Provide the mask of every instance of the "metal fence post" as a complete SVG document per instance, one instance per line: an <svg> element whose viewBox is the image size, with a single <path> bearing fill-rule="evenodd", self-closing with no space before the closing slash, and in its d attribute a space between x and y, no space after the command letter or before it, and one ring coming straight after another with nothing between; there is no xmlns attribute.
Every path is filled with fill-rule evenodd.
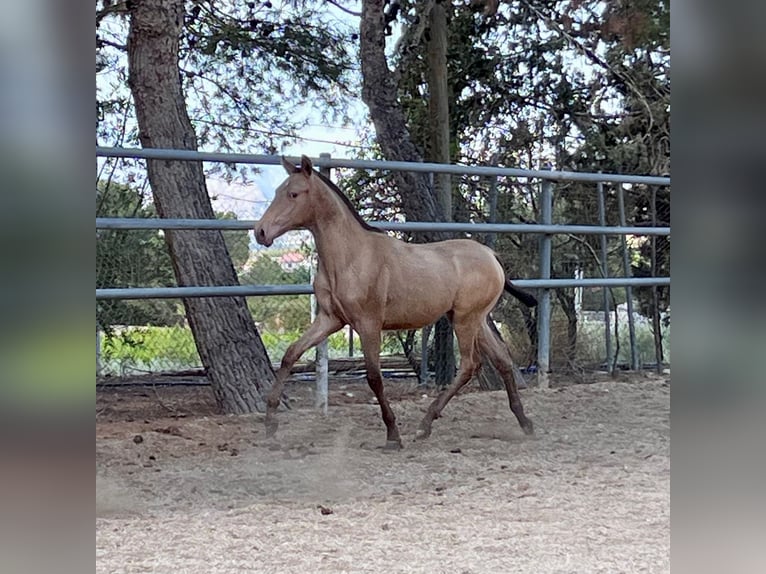
<svg viewBox="0 0 766 574"><path fill-rule="evenodd" d="M425 386L428 382L428 338L429 338L432 325L427 325L421 329L421 365L419 383Z"/></svg>
<svg viewBox="0 0 766 574"><path fill-rule="evenodd" d="M551 293L549 288L543 288L538 308L538 356L537 360L538 366L537 380L539 388L549 388L550 361ZM539 263L541 279L551 279L551 263L552 237L550 233L541 235ZM541 186L541 196L540 200L541 210L541 224L552 224L552 184L550 180L543 180ZM550 170L550 165L545 167Z"/></svg>
<svg viewBox="0 0 766 574"><path fill-rule="evenodd" d="M630 346L631 352L631 370L638 370L638 359L633 311L632 290L632 286L626 286L626 291ZM627 243L627 239L625 235L621 235L622 248L623 252L623 264L625 277L632 277L630 264L630 260ZM620 221L620 225L625 225L626 220L624 196L624 188L622 184L618 184L618 205Z"/></svg>
<svg viewBox="0 0 766 574"><path fill-rule="evenodd" d="M316 378L316 393L315 408L321 409L325 416L328 411L328 342L326 338L316 346L316 364L315 368ZM319 171L329 179L331 175L331 169L322 166ZM328 153L321 153L320 158L329 160L332 156ZM311 295L314 297L314 306L316 306L315 296Z"/></svg>
<svg viewBox="0 0 766 574"><path fill-rule="evenodd" d="M605 334L605 349L607 369L610 374L613 374L612 369L612 352L611 325L609 303L610 297L610 293L607 287L602 287L603 299L604 324ZM608 247L606 235L600 235L601 262L601 271L603 278L609 277L608 266ZM597 187L599 218L599 225L606 226L606 218L604 188L602 182L598 182Z"/></svg>
<svg viewBox="0 0 766 574"><path fill-rule="evenodd" d="M536 171L492 166L467 166L429 163L387 162L333 158L326 153L314 162L326 174L333 168L377 169L426 173L446 173L489 178L489 220L495 221L497 178L522 178L536 186L541 202L540 223L494 224L426 222L372 222L371 226L386 230L420 233L426 231L486 233L488 243L495 243L497 233L536 234L540 236L540 279L520 279L516 282L520 288L543 289L538 310L538 382L542 387L548 385L551 363L551 289L574 287L670 286L670 277L656 277L657 256L653 253L652 277L631 278L629 244L624 237L621 245L626 278L609 276L606 235L669 236L670 226L656 227L658 218L662 224L665 217L656 212L656 197L652 196L652 225L626 226L624 189L620 188L621 225L606 226L606 210L600 205L600 226L543 223L552 220L552 203L553 181L593 182L598 184L600 202L606 201L604 185L624 184L670 186L670 177L551 171L550 165ZM188 297L255 297L312 293L311 285L249 285L114 288L106 285L96 287L96 300L178 299ZM558 234L601 235L601 265L604 278L550 279L552 236ZM252 220L126 218L96 217L96 229L147 230L193 229L242 231L252 229ZM186 161L202 161L278 165L281 159L276 155L225 154L185 150L108 148L97 147L97 157L146 158ZM635 339L642 325L634 325L632 290L628 288L629 325L631 333L631 359L633 368L639 368L642 358ZM317 402L326 409L327 375L322 373L321 364L327 365L327 354L321 355L322 347L317 347ZM616 350L620 340L611 336L609 305L616 304L611 292L604 291L606 352L609 356ZM422 381L427 381L428 329L421 336L423 370ZM117 369L103 356L99 357L100 347L97 334L97 371L107 372ZM654 331L659 335L655 350L659 369L662 362L662 325ZM128 368L127 363L121 363L121 370ZM315 312L315 303L312 299L311 308ZM350 336L349 349L354 344ZM319 388L324 380L324 392ZM651 245L654 251L661 246Z"/></svg>
<svg viewBox="0 0 766 574"><path fill-rule="evenodd" d="M497 215L498 187L498 176L492 176L490 180L490 185L488 194L489 196L489 223L496 223ZM494 249L497 237L497 233L491 233L487 235L486 245L491 248ZM497 154L494 154L491 161L494 166L497 160Z"/></svg>

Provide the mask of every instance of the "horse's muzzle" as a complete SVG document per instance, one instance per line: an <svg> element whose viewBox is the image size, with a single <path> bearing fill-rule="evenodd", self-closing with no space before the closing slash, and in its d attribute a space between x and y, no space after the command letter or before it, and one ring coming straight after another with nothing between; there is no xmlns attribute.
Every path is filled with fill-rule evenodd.
<svg viewBox="0 0 766 574"><path fill-rule="evenodd" d="M264 246L269 247L273 243L273 239L267 237L266 232L260 222L254 227L254 235L257 243Z"/></svg>

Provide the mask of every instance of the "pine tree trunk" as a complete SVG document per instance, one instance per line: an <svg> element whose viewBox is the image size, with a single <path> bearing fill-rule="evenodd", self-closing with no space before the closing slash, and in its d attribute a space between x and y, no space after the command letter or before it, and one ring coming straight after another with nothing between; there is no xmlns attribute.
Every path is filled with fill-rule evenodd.
<svg viewBox="0 0 766 574"><path fill-rule="evenodd" d="M447 23L445 10L442 3L436 3L432 6L428 40L428 51L429 119L430 143L429 158L431 162L448 164L450 160L450 128L447 58ZM446 221L452 221L452 199L451 178L449 174L434 174L434 180L437 194Z"/></svg>
<svg viewBox="0 0 766 574"><path fill-rule="evenodd" d="M428 42L428 64L430 143L428 154L431 162L448 164L450 160L449 123L449 99L447 75L447 23L444 5L436 2L431 9ZM456 367L453 331L451 324L445 316L437 321L434 334L435 366L435 382L439 388L450 384L455 375ZM452 198L451 179L449 174L434 174L435 191L442 209L446 221L452 221Z"/></svg>
<svg viewBox="0 0 766 574"><path fill-rule="evenodd" d="M185 14L183 0L133 0L130 10L130 27L128 43L129 84L134 100L142 147L148 148L197 149L196 135L187 113L180 77L179 60L179 41ZM192 298L182 300L198 351L220 408L225 413L248 413L265 408L264 394L273 384L274 374L266 352L243 297ZM177 283L182 286L236 285L238 280L221 231L165 231L165 237L170 253ZM214 218L201 162L148 160L147 167L157 213L163 218Z"/></svg>
<svg viewBox="0 0 766 574"><path fill-rule="evenodd" d="M575 304L574 289L557 289L555 292L567 319L567 335L566 356L567 364L570 369L574 369L576 362L578 319Z"/></svg>
<svg viewBox="0 0 766 574"><path fill-rule="evenodd" d="M394 76L388 66L385 55L385 27L383 11L385 0L364 0L362 4L362 14L360 22L360 49L362 80L362 98L368 108L376 130L376 138L386 159L396 161L423 162L423 157L414 144L406 124L406 119L397 97L398 87ZM445 221L444 214L427 174L395 171L395 177L401 196L403 209L408 221ZM427 241L435 241L448 238L448 234L441 232L424 232L417 235Z"/></svg>

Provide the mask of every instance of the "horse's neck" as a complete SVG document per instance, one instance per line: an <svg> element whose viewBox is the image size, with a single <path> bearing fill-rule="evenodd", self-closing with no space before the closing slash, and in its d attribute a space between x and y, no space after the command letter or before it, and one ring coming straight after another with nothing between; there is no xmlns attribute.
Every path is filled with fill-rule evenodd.
<svg viewBox="0 0 766 574"><path fill-rule="evenodd" d="M339 198L333 197L334 191L326 190L326 195L323 199L323 203L318 211L316 220L310 230L314 236L317 252L323 266L327 268L347 266L360 251L361 244L369 240L370 232L364 229L350 211Z"/></svg>

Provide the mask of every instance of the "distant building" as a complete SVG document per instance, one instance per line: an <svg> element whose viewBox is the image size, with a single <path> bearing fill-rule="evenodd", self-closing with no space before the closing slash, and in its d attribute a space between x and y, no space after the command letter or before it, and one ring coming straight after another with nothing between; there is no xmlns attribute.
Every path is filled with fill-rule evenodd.
<svg viewBox="0 0 766 574"><path fill-rule="evenodd" d="M289 252L282 254L275 258L283 270L287 272L292 272L301 269L308 269L310 265L309 259L303 254L299 252Z"/></svg>

